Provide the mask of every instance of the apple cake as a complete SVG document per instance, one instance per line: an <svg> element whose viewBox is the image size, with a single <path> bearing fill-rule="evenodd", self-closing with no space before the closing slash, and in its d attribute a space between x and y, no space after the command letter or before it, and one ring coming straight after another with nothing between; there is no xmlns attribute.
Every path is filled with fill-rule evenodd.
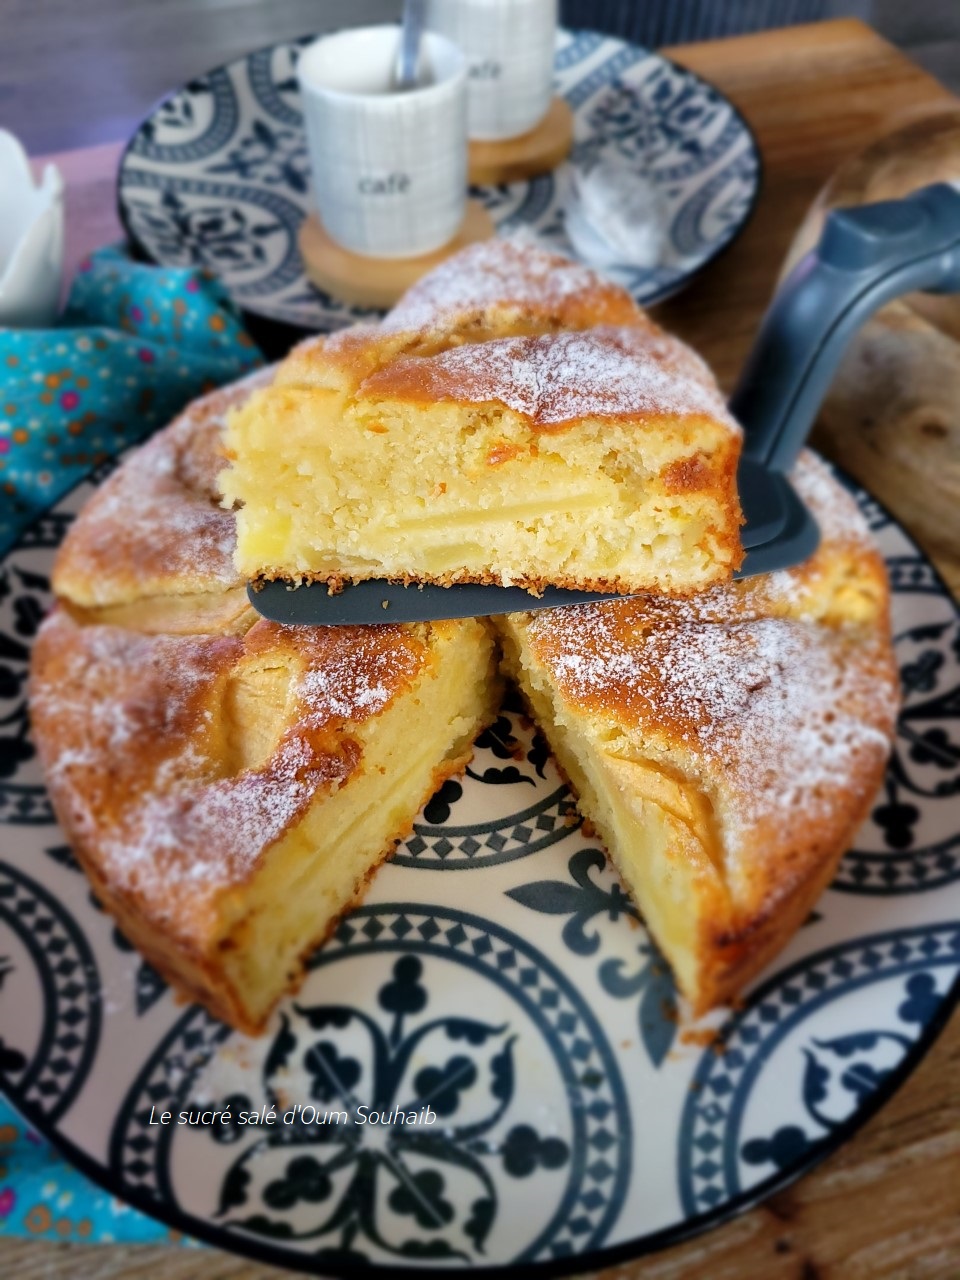
<svg viewBox="0 0 960 1280"><path fill-rule="evenodd" d="M625 294L564 260L502 244L474 249L417 284L384 323L305 343L282 365L205 398L121 465L85 507L60 549L52 580L58 602L35 642L30 687L32 726L55 810L100 898L133 943L177 989L241 1030L259 1031L280 995L298 984L305 957L358 895L433 789L468 761L474 739L498 708L502 669L516 681L695 1012L733 998L789 940L830 878L876 793L893 732L897 697L884 566L853 501L813 455L804 454L792 479L821 525L821 547L803 566L742 582L725 581L738 553L730 503L738 438L702 365L644 318ZM284 627L259 619L244 593L247 574L341 578L355 571L384 572L380 557L394 535L429 558L436 580L456 581L481 544L498 547L498 573L536 587L560 574L546 563L575 526L583 562L634 546L625 500L638 465L663 521L677 517L686 533L659 533L645 544L655 589L627 599L477 621L334 628ZM654 362L665 378L651 408L618 421L611 408L650 390L624 385L637 362ZM287 552L320 511L336 562L315 559L291 572ZM585 573L562 584L624 586L623 578ZM500 510L486 475L511 475ZM715 501L695 547L692 511ZM583 343L607 353L584 379ZM604 550L602 528L617 513L619 543ZM531 536L524 559L511 559L518 527ZM299 493L279 520L278 484ZM667 418L665 385L684 388ZM397 513L404 502L421 513L407 526ZM503 398L508 384L518 389L519 409ZM571 517L570 529L550 522L557 510ZM545 560L528 574L538 539ZM223 471L223 437L236 460ZM729 490L704 478L729 473Z"/></svg>
<svg viewBox="0 0 960 1280"><path fill-rule="evenodd" d="M280 365L276 378L230 415L226 438L231 465L220 481L227 501L238 508L237 567L245 578L325 581L332 586L373 577L439 583L473 582L518 585L537 592L547 585L613 592L654 590L680 596L729 580L742 559L736 473L742 437L707 366L692 351L648 320L625 293L587 269L535 249L496 240L463 250L417 284L380 326L364 325L299 347Z"/></svg>
<svg viewBox="0 0 960 1280"><path fill-rule="evenodd" d="M42 627L33 650L30 697L33 732L56 813L100 900L133 944L177 990L245 1032L259 1031L278 998L298 983L305 958L352 902L437 786L468 763L474 739L500 703L490 627L476 621L362 628L286 628L261 620L249 605L233 564L234 517L218 505L218 441L224 411L250 392L247 384L207 397L120 466L79 516L60 551L53 579L59 602Z"/></svg>
<svg viewBox="0 0 960 1280"><path fill-rule="evenodd" d="M833 874L877 792L891 744L898 701L898 682L889 633L885 569L852 499L813 455L805 454L794 473L794 484L821 524L822 542L814 558L794 569L721 587L684 601L652 596L501 617L507 671L519 685L577 795L581 812L595 829L696 1013L730 999L788 942Z"/></svg>

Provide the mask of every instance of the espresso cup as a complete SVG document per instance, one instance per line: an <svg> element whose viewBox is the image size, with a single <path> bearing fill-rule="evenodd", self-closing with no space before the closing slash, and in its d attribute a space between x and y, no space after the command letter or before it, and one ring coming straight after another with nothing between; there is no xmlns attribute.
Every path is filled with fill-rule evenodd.
<svg viewBox="0 0 960 1280"><path fill-rule="evenodd" d="M466 64L464 55L447 37L425 31L421 46L419 87L396 92L394 78L401 28L392 25L351 29L317 39L301 52L297 67L317 212L328 235L341 246L357 254L382 258L418 256L438 249L452 240L464 221L467 189Z"/></svg>
<svg viewBox="0 0 960 1280"><path fill-rule="evenodd" d="M503 140L530 132L545 118L553 96L554 59L558 11L557 0L427 0L426 21L429 28L448 37L464 51L468 65L468 128L470 138L479 141Z"/></svg>

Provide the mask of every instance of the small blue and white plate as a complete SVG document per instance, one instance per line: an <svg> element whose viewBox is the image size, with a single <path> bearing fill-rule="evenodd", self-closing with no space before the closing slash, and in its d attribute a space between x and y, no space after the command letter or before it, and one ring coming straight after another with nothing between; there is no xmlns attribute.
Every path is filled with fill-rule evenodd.
<svg viewBox="0 0 960 1280"><path fill-rule="evenodd" d="M330 331L369 314L332 299L306 280L297 246L297 231L310 208L308 162L294 69L305 39L260 50L195 79L163 101L140 126L122 157L118 180L118 207L131 241L150 259L168 266L202 266L215 271L244 310L304 328ZM664 222L662 259L653 267L606 267L643 305L677 291L734 239L749 217L759 189L760 163L756 143L744 119L727 99L697 75L635 45L594 33L560 31L556 57L556 87L573 108L575 121L574 159L613 160L634 165L655 185ZM527 181L475 189L502 234L523 232L545 247L572 254L563 226L568 177L566 164L554 173Z"/></svg>
<svg viewBox="0 0 960 1280"><path fill-rule="evenodd" d="M100 909L57 827L30 740L25 691L31 641L48 606L52 559L72 517L96 486L90 480L34 525L0 565L0 1082L27 1121L108 1191L185 1233L249 1257L327 1276L491 1275L525 1265L531 1277L582 1273L675 1243L742 1210L794 1179L846 1140L914 1070L960 997L960 615L932 568L899 527L860 490L856 494L885 554L893 586L893 621L904 694L895 751L870 818L808 921L734 1012L716 1015L723 1053L678 1027L672 980L597 844L570 820L570 798L544 744L509 706L483 738L465 779L445 783L363 901L312 959L303 989L279 1007L262 1038L247 1039L196 1008L181 1006ZM343 1123L330 1117L359 1106L386 1116L384 1124ZM419 1128L396 1119L428 1106L438 1119ZM240 1124L240 1116L273 1108L274 1125ZM166 1113L212 1119L217 1123L150 1123Z"/></svg>

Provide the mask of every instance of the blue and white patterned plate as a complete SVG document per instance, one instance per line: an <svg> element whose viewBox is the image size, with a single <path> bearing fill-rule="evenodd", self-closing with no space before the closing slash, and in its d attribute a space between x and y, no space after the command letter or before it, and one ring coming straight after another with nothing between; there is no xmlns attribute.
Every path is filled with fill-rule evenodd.
<svg viewBox="0 0 960 1280"><path fill-rule="evenodd" d="M24 691L31 642L50 597L48 578L55 549L95 483L91 480L33 526L0 568L0 1080L25 1117L111 1192L187 1233L243 1254L319 1274L480 1273L524 1263L538 1276L584 1271L675 1242L750 1205L791 1180L846 1139L915 1068L960 995L960 628L957 608L918 549L866 494L856 494L885 552L892 581L894 627L905 698L894 755L873 812L812 916L735 1013L720 1016L723 1054L678 1028L671 978L600 850L571 817L570 798L543 743L509 706L483 738L465 779L445 783L363 901L313 959L303 990L284 1002L259 1040L240 1036L199 1009L181 1006L98 907L54 820L30 740ZM436 1125L317 1123L317 1117L357 1105L388 1113L430 1104ZM151 1125L151 1116L225 1107L230 1123ZM273 1106L275 1125L240 1125L238 1115Z"/></svg>
<svg viewBox="0 0 960 1280"><path fill-rule="evenodd" d="M259 50L190 82L159 105L135 133L122 158L118 180L118 209L131 239L150 258L165 265L200 265L215 271L245 310L304 328L330 330L370 314L344 305L313 287L303 275L296 233L310 206L308 164L294 67L303 40ZM676 291L735 238L751 212L761 179L759 153L747 124L728 100L693 73L636 46L594 33L559 32L555 81L575 113L575 152L589 150L591 162L615 156L634 163L657 186L665 217L663 259L656 267L605 269L646 305ZM475 189L502 234L523 231L545 247L573 254L562 225L568 165L554 173L524 182Z"/></svg>

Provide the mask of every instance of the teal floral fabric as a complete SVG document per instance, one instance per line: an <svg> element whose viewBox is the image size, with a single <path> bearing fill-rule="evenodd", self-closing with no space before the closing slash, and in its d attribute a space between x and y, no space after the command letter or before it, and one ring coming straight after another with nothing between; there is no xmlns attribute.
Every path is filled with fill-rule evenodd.
<svg viewBox="0 0 960 1280"><path fill-rule="evenodd" d="M67 1241L154 1243L177 1241L188 1244L197 1243L139 1212L95 1185L28 1126L6 1100L0 1097L0 1235Z"/></svg>
<svg viewBox="0 0 960 1280"><path fill-rule="evenodd" d="M263 363L225 291L211 276L189 269L162 269L133 262L118 247L99 250L80 265L61 324L54 330L0 330L0 556L6 553L24 527L101 462L165 424L191 399Z"/></svg>
<svg viewBox="0 0 960 1280"><path fill-rule="evenodd" d="M0 555L6 554L24 528L100 463L166 424L189 400L248 371L263 362L223 288L209 275L189 269L162 269L134 262L113 246L94 253L78 270L60 326L49 330L0 330ZM94 1185L26 1124L10 1104L0 1096L0 1234L66 1240L162 1242L179 1236Z"/></svg>

